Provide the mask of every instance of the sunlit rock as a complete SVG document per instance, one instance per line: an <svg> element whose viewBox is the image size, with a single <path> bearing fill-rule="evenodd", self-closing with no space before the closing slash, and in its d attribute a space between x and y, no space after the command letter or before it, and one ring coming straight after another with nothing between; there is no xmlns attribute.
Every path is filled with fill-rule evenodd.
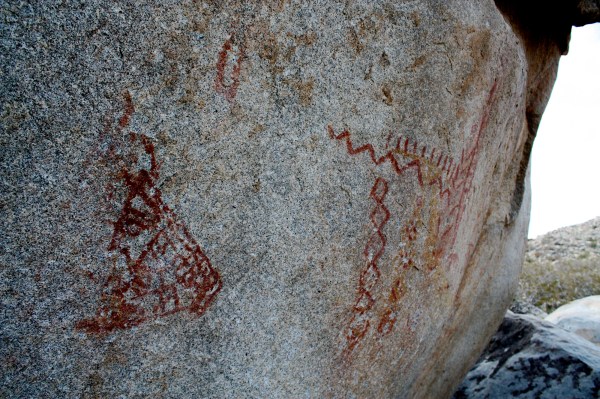
<svg viewBox="0 0 600 399"><path fill-rule="evenodd" d="M591 296L574 301L560 307L545 318L545 320L554 323L562 328L577 334L597 345L600 345L600 295Z"/></svg>

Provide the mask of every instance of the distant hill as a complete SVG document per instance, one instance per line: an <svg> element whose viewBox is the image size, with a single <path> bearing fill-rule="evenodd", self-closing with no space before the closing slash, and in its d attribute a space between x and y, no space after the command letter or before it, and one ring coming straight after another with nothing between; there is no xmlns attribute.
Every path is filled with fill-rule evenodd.
<svg viewBox="0 0 600 399"><path fill-rule="evenodd" d="M528 241L528 247L515 301L511 309L516 312L522 313L529 310L532 305L547 313L551 312L558 307L573 300L587 296L600 294L600 216L582 224L562 228L548 233L535 239Z"/></svg>

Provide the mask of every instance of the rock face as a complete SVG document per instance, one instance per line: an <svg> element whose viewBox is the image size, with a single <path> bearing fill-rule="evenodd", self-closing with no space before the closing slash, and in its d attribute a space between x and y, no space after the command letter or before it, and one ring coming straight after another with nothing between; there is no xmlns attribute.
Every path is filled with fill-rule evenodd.
<svg viewBox="0 0 600 399"><path fill-rule="evenodd" d="M554 78L558 58L565 49L571 20L557 20L557 9L521 10L509 2L473 1L263 1L231 1L50 3L2 3L1 100L2 250L0 254L2 395L13 397L439 397L451 393L494 331L510 301L522 258L528 214L526 175L530 146ZM527 24L548 14L547 24Z"/></svg>
<svg viewBox="0 0 600 399"><path fill-rule="evenodd" d="M526 398L595 398L600 390L600 349L577 335L535 317L527 315L516 315L509 311L498 331L476 365L469 373L455 394L453 398L507 398L511 397Z"/></svg>
<svg viewBox="0 0 600 399"><path fill-rule="evenodd" d="M596 295L580 299L569 303L560 307L545 318L545 320L555 324L566 330L570 331L579 335L591 342L600 346L600 295Z"/></svg>

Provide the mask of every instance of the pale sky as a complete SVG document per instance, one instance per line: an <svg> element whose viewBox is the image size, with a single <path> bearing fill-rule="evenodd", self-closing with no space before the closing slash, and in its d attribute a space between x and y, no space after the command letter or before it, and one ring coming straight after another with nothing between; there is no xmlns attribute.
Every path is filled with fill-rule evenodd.
<svg viewBox="0 0 600 399"><path fill-rule="evenodd" d="M561 58L557 79L548 105L543 116L533 148L531 177L532 187L532 204L529 237L534 238L539 235L564 226L581 223L600 215L600 22L580 28L573 28L569 53Z"/></svg>

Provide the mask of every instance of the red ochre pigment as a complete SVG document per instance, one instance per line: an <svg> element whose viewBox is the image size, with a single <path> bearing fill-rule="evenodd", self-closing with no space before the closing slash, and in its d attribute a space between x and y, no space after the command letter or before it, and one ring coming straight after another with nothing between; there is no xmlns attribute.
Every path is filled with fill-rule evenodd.
<svg viewBox="0 0 600 399"><path fill-rule="evenodd" d="M217 64L217 72L215 82L215 89L218 93L223 95L229 102L233 102L236 96L239 84L240 84L239 77L241 70L241 66L244 55L243 48L240 47L236 54L234 51L232 41L234 39L233 34L230 39L226 40L222 47L222 50L219 52ZM229 76L226 79L226 72L229 72ZM226 70L230 68L230 72Z"/></svg>
<svg viewBox="0 0 600 399"><path fill-rule="evenodd" d="M435 248L429 255L429 271L436 268L444 255L448 254L448 258L455 261L457 257L451 253L466 205L467 194L471 191L474 174L481 148L481 137L488 123L497 86L496 81L491 89L479 123L472 128L473 139L469 149L462 149L460 161L456 164L453 159L439 151L401 137L396 140L394 148L390 149L391 133L387 139L386 146L387 152L378 159L372 144L368 143L358 147L353 144L351 134L347 129L336 135L332 127L326 126L330 139L345 142L347 153L351 156L367 154L371 162L377 166L388 163L397 176L402 176L410 169L416 173L406 175L416 177L420 188L435 187L440 201L430 201L437 208L429 212L435 229L428 232L435 243ZM367 265L360 275L356 302L352 309L352 316L345 331L345 347L343 351L343 357L347 359L367 334L371 326L372 311L375 304L375 288L381 276L378 263L386 248L386 237L383 230L391 215L384 202L388 189L388 182L382 178L377 177L369 196L376 202L370 217L375 232L369 237L364 253ZM393 280L386 303L385 309L376 324L379 335L388 335L393 329L396 321L394 309L398 307L400 299L407 293L401 277ZM404 226L402 233L405 242L415 242L419 233L415 220L410 219ZM410 255L401 251L399 255L406 256L404 268L415 267L415 259ZM417 206L420 211L423 207L423 198L419 196Z"/></svg>
<svg viewBox="0 0 600 399"><path fill-rule="evenodd" d="M107 250L115 255L112 270L103 285L99 307L94 318L82 320L75 327L88 333L108 333L118 329L127 329L158 318L186 310L197 318L205 312L221 289L222 285L220 276L186 227L163 201L160 190L156 187L160 166L156 158L154 145L146 135L130 133L130 148L141 148L141 155L149 160L149 167L136 169L134 165L123 169L118 176L126 191L125 199L118 219L113 222L113 234ZM119 130L127 126L134 109L128 92L125 96L125 111L119 122ZM137 156L133 156L134 164L139 160Z"/></svg>
<svg viewBox="0 0 600 399"><path fill-rule="evenodd" d="M387 181L381 178L377 178L370 192L370 196L375 203L375 205L370 215L370 219L373 226L373 233L369 238L363 252L363 254L367 260L367 268L361 273L359 284L358 296L355 304L353 308L353 315L350 321L346 336L347 346L346 351L351 352L364 336L370 328L370 323L368 318L362 317L373 307L374 303L372 292L381 275L378 266L378 262L385 250L386 242L386 238L383 233L383 229L390 218L390 212L383 202L388 191L388 185Z"/></svg>

